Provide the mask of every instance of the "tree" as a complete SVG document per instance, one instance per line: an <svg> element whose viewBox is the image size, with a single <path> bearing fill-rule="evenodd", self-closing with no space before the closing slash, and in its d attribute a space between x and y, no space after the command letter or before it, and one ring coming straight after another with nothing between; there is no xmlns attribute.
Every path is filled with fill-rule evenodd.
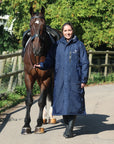
<svg viewBox="0 0 114 144"><path fill-rule="evenodd" d="M97 50L101 49L103 47L104 49L113 48L114 50L114 38L113 40L114 35L114 31L113 24L114 26L113 15L113 4L112 0L68 0L62 0L64 1L59 0L54 4L48 5L48 15L46 16L49 21L51 26L60 29L61 26L64 22L69 21L73 23L75 30L76 35L83 41L87 49L89 49L93 48Z"/></svg>
<svg viewBox="0 0 114 144"><path fill-rule="evenodd" d="M16 19L14 23L13 31L17 38L18 39L20 39L20 45L22 38L23 32L29 29L30 18L29 9L32 3L34 10L36 10L43 6L46 8L45 16L46 20L46 23L52 27L61 30L61 26L66 22L69 21L73 23L75 30L76 35L80 38L79 39L83 41L85 45L88 50L93 48L94 49L98 50L102 48L102 47L107 49L108 48L112 50L114 49L114 40L113 42L114 31L113 24L114 26L113 17L113 0L61 0L33 0L9 0L2 0L2 11L3 11L10 15L10 22L14 19Z"/></svg>
<svg viewBox="0 0 114 144"><path fill-rule="evenodd" d="M0 53L1 55L2 51L10 51L17 50L19 48L19 44L17 39L16 38L14 34L11 35L8 31L5 31L3 26L4 25L0 26Z"/></svg>

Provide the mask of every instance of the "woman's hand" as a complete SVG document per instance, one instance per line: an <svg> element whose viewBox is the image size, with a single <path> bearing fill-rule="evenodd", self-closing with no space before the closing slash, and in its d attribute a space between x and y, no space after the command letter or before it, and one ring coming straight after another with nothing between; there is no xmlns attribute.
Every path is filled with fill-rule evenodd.
<svg viewBox="0 0 114 144"><path fill-rule="evenodd" d="M35 64L34 64L33 68L39 68L42 67L38 64L39 65Z"/></svg>
<svg viewBox="0 0 114 144"><path fill-rule="evenodd" d="M86 84L85 83L81 83L81 88L84 88Z"/></svg>

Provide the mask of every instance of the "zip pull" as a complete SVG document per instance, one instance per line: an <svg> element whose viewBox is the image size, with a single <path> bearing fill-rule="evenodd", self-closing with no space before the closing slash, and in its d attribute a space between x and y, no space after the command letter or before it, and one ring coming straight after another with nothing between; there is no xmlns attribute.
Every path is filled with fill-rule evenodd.
<svg viewBox="0 0 114 144"><path fill-rule="evenodd" d="M69 57L69 62L71 62L71 52L70 50Z"/></svg>

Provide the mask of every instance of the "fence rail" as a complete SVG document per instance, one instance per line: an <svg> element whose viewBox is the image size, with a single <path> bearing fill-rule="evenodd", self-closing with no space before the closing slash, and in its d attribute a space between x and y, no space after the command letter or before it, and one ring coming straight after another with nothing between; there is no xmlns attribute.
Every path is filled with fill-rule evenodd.
<svg viewBox="0 0 114 144"><path fill-rule="evenodd" d="M102 54L100 55L105 54L113 54L114 56L114 51L107 51L109 50L105 51L93 51L91 50L87 53L90 54Z"/></svg>
<svg viewBox="0 0 114 144"><path fill-rule="evenodd" d="M10 54L6 54L6 52L4 53L3 51L3 55L0 55L0 60L1 60L14 57L19 56L21 56L21 50L18 51L18 52ZM0 70L0 78L3 78L8 76L12 76L16 74L22 73L24 70L23 68L22 70L19 70L14 72L2 73ZM22 59L19 60L22 62ZM3 67L1 69L5 69ZM4 56L4 54L5 54L5 55ZM3 62L4 64L4 61ZM4 70L2 70L2 71L3 71Z"/></svg>
<svg viewBox="0 0 114 144"><path fill-rule="evenodd" d="M24 72L22 64L21 50L17 51L16 53L12 53L8 54L7 52L3 52L1 56L0 54L0 85L1 87L2 80L7 77L10 77L9 80L7 88L7 91L11 91L13 87L14 79L14 76L17 75L18 75L18 80L16 80L14 81L18 81L14 83L19 83L17 84L22 85L22 80L23 70ZM9 72L4 72L5 68L8 64L9 67L8 68L12 70Z"/></svg>
<svg viewBox="0 0 114 144"><path fill-rule="evenodd" d="M9 92L12 88L14 77L14 75L18 74L18 84L21 85L22 83L23 66L21 65L23 64L21 54L21 50L20 50L15 53L9 54L6 53L8 52L3 52L2 56L1 54L0 57L0 86L1 84L2 79L6 77L10 77L8 85L8 90ZM114 67L114 51L89 51L88 54L90 66L89 64L89 77L91 77L92 68L96 68L101 69L99 68L104 68L104 75L105 77L108 73L108 68L110 67ZM9 72L4 72L6 62L10 62L12 61L7 59L13 59L12 62L13 62L11 70L13 71ZM103 59L104 63L101 63L101 59ZM96 64L95 62L94 64L94 60L97 60ZM18 68L15 67L18 65Z"/></svg>
<svg viewBox="0 0 114 144"><path fill-rule="evenodd" d="M25 70L18 70L18 71L6 73L0 75L0 79L1 78L12 76L23 72Z"/></svg>
<svg viewBox="0 0 114 144"><path fill-rule="evenodd" d="M0 59L4 59L13 57L18 56L22 55L21 54L21 52L18 52L10 54L0 55Z"/></svg>
<svg viewBox="0 0 114 144"><path fill-rule="evenodd" d="M92 67L101 68L99 67L104 67L104 76L107 76L108 71L108 67L114 67L114 63L114 59L112 60L113 62L113 63L109 63L109 57L110 59L113 58L114 58L114 53L114 51L90 51L88 52L89 58L89 77L91 77ZM93 59L93 55L99 55L99 58L98 56L97 59L97 63L99 64L94 64L92 63ZM101 56L100 55L105 55L104 62L104 64L101 64L100 61ZM110 57L109 56L110 54Z"/></svg>

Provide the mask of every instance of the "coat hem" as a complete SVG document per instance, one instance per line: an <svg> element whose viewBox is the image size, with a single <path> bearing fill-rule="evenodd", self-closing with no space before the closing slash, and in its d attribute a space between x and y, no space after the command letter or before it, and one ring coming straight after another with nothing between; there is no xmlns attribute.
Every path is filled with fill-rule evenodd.
<svg viewBox="0 0 114 144"><path fill-rule="evenodd" d="M58 113L59 114L54 113L51 115L55 116L68 115L75 115L79 116L77 115L82 116L80 115L84 116L87 115L85 111L84 113L72 113L68 114Z"/></svg>

